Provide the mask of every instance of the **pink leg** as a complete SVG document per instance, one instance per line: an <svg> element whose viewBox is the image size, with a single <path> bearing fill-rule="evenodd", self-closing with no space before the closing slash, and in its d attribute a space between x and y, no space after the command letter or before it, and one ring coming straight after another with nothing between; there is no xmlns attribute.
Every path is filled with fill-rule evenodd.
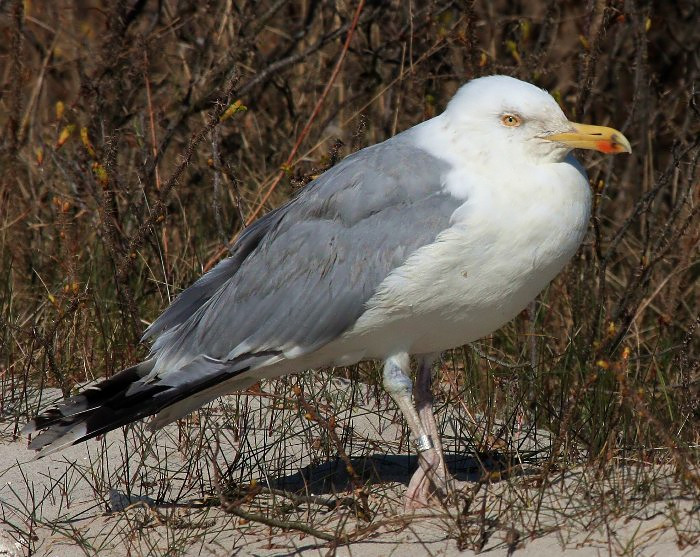
<svg viewBox="0 0 700 557"><path fill-rule="evenodd" d="M433 462L438 457L433 444L423 425L411 396L412 384L408 375L410 364L409 356L405 353L400 353L386 359L384 367L383 380L385 389L392 397L404 416L411 432L412 439L421 455L419 459L419 470L411 481L413 485L420 487L420 492L416 493L418 506L425 506L419 502L426 498L423 493L430 485L429 477L433 468ZM414 497L410 494L416 491L416 487L409 486L409 494L407 494L407 501ZM422 482L421 477L427 478Z"/></svg>
<svg viewBox="0 0 700 557"><path fill-rule="evenodd" d="M430 355L420 358L414 389L414 400L421 424L426 434L432 442L432 448L419 452L419 466L410 481L406 495L405 508L408 510L428 506L433 503L439 502L439 498L443 497L451 493L457 487L454 480L447 470L445 463L443 449L433 410L433 397L431 389L431 383L432 365L438 355Z"/></svg>

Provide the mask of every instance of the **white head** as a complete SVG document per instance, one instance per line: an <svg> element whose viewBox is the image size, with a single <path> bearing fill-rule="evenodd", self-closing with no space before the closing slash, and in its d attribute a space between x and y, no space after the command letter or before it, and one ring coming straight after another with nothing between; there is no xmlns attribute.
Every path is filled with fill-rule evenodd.
<svg viewBox="0 0 700 557"><path fill-rule="evenodd" d="M524 158L536 163L558 162L563 160L573 148L593 149L608 153L630 152L629 141L619 132L611 128L578 124L569 121L553 97L544 90L526 82L507 76L495 75L472 80L461 87L449 103L444 115L453 131L484 155L490 150L497 149L502 157L505 152L513 157Z"/></svg>

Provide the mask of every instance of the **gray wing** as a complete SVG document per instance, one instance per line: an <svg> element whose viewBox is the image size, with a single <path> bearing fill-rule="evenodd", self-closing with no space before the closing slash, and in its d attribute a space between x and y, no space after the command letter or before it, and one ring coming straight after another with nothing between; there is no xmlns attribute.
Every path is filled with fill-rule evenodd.
<svg viewBox="0 0 700 557"><path fill-rule="evenodd" d="M231 256L219 262L216 266L181 293L165 311L147 328L142 337L142 341L160 334L179 325L187 320L217 292L236 272L244 261L257 246L265 235L281 216L286 205L267 214L256 221L242 232L231 249Z"/></svg>
<svg viewBox="0 0 700 557"><path fill-rule="evenodd" d="M277 354L293 350L295 355L312 352L347 331L363 312L366 304L385 277L419 247L433 242L439 233L448 227L453 212L462 202L442 190L441 179L450 168L447 164L412 145L408 136L401 134L383 143L365 149L347 158L306 187L297 198L247 229L234 247L233 255L182 293L173 305L149 328L146 335L160 334L151 350L158 360L157 371L173 371L201 355L218 360L240 360L260 354Z"/></svg>
<svg viewBox="0 0 700 557"><path fill-rule="evenodd" d="M297 198L248 227L232 248L232 255L184 291L144 334L157 337L148 360L101 382L30 421L26 431L41 431L29 446L46 454L105 432L145 416L159 413L150 426L161 427L221 394L217 386L238 377L237 388L255 381L255 369L274 359L299 356L314 351L352 327L385 277L420 247L433 242L450 224L451 215L462 202L443 191L441 181L449 166L412 145L409 132L352 155L309 185Z"/></svg>

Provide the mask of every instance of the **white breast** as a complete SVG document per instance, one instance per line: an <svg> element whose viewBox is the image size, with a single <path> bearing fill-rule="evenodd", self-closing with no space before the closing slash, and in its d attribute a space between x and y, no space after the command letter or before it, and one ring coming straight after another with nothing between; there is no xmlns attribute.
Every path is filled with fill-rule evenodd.
<svg viewBox="0 0 700 557"><path fill-rule="evenodd" d="M340 339L341 344L347 345L348 355L380 358L403 349L411 353L437 352L475 340L492 332L517 315L556 275L575 252L586 231L590 207L590 193L586 178L572 161L532 168L527 183L493 184L473 189L464 205L455 212L453 226L442 233L434 243L420 249L385 279L355 326Z"/></svg>

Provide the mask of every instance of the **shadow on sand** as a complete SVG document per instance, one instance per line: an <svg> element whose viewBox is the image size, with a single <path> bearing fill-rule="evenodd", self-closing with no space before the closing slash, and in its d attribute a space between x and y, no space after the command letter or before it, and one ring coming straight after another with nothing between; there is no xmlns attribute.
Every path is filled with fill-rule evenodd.
<svg viewBox="0 0 700 557"><path fill-rule="evenodd" d="M293 474L269 480L269 487L293 492L304 491L316 494L328 494L352 491L351 478L342 459L338 457L332 460L307 466ZM352 458L351 462L356 474L363 483L390 483L397 482L407 485L418 464L417 455L395 455L375 454L369 456ZM445 454L447 466L449 470L457 480L475 482L492 473L512 474L514 462L511 455L496 451L491 451L468 456L455 454ZM516 473L523 473L522 468Z"/></svg>
<svg viewBox="0 0 700 557"><path fill-rule="evenodd" d="M291 493L321 495L335 495L352 491L353 487L350 475L344 462L339 456L328 461L308 465L293 474L270 478L265 482L259 482L267 487ZM449 453L445 455L448 470L458 481L477 482L487 477L491 481L515 475L527 475L534 470L516 464L512 453L490 451L467 456ZM407 486L418 465L417 455L397 455L375 454L368 456L351 458L351 463L355 473L363 484L378 484L401 483ZM110 512L121 511L134 503L144 504L148 506L190 506L189 503L158 501L147 495L129 495L113 488L109 494L108 508ZM523 462L523 456L532 463L532 458L538 455L534 450L529 456L520 452L518 462Z"/></svg>

